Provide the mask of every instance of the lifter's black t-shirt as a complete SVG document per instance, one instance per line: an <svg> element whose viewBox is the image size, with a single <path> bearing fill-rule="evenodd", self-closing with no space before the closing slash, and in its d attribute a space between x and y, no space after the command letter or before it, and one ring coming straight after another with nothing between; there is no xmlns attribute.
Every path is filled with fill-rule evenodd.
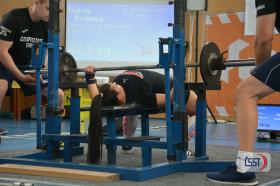
<svg viewBox="0 0 280 186"><path fill-rule="evenodd" d="M163 75L156 72L143 70L140 70L136 71L126 71L121 74L115 78L113 82L115 82L123 87L126 94L126 103L130 104L134 103L139 104L143 107L150 108L156 108L157 106L156 97L156 93L165 93L164 82L164 77Z"/></svg>
<svg viewBox="0 0 280 186"><path fill-rule="evenodd" d="M28 65L31 63L31 46L35 43L47 42L47 30L48 26L47 22L40 21L35 23L31 19L28 8L22 8L18 9L15 9L11 11L4 15L0 24L0 40L10 41L14 42L12 46L9 50L9 52L17 66Z"/></svg>

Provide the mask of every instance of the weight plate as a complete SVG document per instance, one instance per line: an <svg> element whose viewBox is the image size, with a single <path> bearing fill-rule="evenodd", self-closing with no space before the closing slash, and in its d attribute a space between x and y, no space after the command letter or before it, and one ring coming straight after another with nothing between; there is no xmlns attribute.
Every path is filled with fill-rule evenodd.
<svg viewBox="0 0 280 186"><path fill-rule="evenodd" d="M202 78L205 83L206 84L210 86L218 84L220 80L222 71L220 70L215 70L211 69L211 64L212 60L218 59L221 54L219 49L217 45L213 42L210 42L203 46L200 57L200 71Z"/></svg>
<svg viewBox="0 0 280 186"><path fill-rule="evenodd" d="M62 52L61 54L60 52L59 63L59 80L62 82L72 81L76 81L78 76L78 72L69 71L69 69L77 69L77 65L75 60L73 56L70 53L66 52Z"/></svg>

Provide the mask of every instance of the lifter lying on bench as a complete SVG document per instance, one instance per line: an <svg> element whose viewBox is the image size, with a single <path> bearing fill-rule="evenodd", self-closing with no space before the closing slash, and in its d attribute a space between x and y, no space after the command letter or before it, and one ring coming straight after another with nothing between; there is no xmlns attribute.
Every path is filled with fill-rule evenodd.
<svg viewBox="0 0 280 186"><path fill-rule="evenodd" d="M125 71L116 77L112 83L102 85L98 91L95 76L95 71L93 66L89 66L85 68L85 76L91 98L93 99L91 109L90 124L88 133L89 137L88 152L88 163L99 163L101 159L102 130L101 115L101 110L102 106L114 106L128 104L138 104L142 107L149 108L165 108L165 82L164 75L153 71L141 70L129 71ZM197 95L192 91L186 92L186 112L190 116L194 116L196 113L196 103ZM130 115L130 118L124 119L123 128L125 137L129 137L134 134L136 127L136 122L130 124L128 120L132 120ZM173 89L170 93L171 101L173 103Z"/></svg>

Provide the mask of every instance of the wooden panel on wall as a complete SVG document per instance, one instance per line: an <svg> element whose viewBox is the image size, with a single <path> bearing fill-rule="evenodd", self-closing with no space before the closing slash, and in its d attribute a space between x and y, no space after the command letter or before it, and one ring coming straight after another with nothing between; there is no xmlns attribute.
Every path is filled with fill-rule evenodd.
<svg viewBox="0 0 280 186"><path fill-rule="evenodd" d="M22 7L27 7L31 5L32 4L32 0L1 0L0 3L0 21L2 17L6 12L7 12L12 9Z"/></svg>
<svg viewBox="0 0 280 186"><path fill-rule="evenodd" d="M212 14L213 13L224 13L222 12L228 13L244 11L245 9L245 0L208 0L208 13Z"/></svg>
<svg viewBox="0 0 280 186"><path fill-rule="evenodd" d="M196 12L186 13L186 22L185 26L186 34L186 39L189 43L189 48L186 57L185 63L187 64L191 64L198 63L200 59L200 56L201 50L206 41L206 36L205 31L206 33L205 20L205 16L204 12L200 12L199 14L194 13ZM186 82L202 82L202 78L201 77L199 68L187 68L186 73ZM196 42L196 38L198 39ZM197 24L198 23L198 26L196 26ZM198 22L197 21L198 18Z"/></svg>
<svg viewBox="0 0 280 186"><path fill-rule="evenodd" d="M1 110L0 111L3 112L10 112L11 110L11 97L10 96L6 96L3 100L1 107Z"/></svg>

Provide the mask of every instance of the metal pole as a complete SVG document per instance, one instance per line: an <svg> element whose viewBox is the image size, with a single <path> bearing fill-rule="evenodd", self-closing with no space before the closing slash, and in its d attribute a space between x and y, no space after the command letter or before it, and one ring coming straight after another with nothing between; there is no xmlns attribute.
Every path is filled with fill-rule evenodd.
<svg viewBox="0 0 280 186"><path fill-rule="evenodd" d="M49 0L49 8L50 14L48 30L48 68L50 69L48 72L48 99L47 116L47 120L45 132L47 134L59 134L61 131L61 118L55 114L55 110L58 110L58 68L59 52L58 48L59 44L59 33L58 35L59 29L59 0ZM47 141L47 153L51 154L53 150L59 149L59 142L53 143L51 141Z"/></svg>
<svg viewBox="0 0 280 186"><path fill-rule="evenodd" d="M167 148L167 159L172 160L180 161L186 158L184 139L183 133L185 110L185 93L184 95L185 87L185 55L186 51L185 32L185 16L187 1L185 0L174 0L174 13L173 36L173 49L172 60L173 64L171 66L173 69L173 91L174 95L173 104L173 118L171 122L167 122L167 135L168 133L167 140L168 141Z"/></svg>

